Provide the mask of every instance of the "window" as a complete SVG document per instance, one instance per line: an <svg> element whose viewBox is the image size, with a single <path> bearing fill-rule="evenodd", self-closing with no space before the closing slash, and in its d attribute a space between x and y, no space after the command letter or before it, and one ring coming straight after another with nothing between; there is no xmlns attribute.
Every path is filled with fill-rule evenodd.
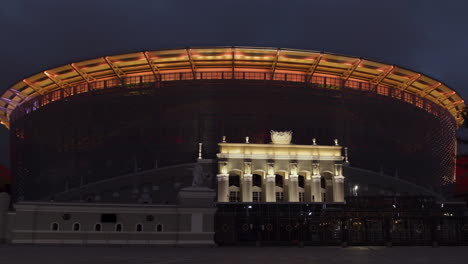
<svg viewBox="0 0 468 264"><path fill-rule="evenodd" d="M235 174L230 174L229 177L229 186L233 186L240 187L240 176Z"/></svg>
<svg viewBox="0 0 468 264"><path fill-rule="evenodd" d="M101 221L99 222L106 223L113 223L117 222L117 215L115 214L101 214Z"/></svg>
<svg viewBox="0 0 468 264"><path fill-rule="evenodd" d="M304 176L300 175L298 177L298 187L303 188L305 188L305 180Z"/></svg>
<svg viewBox="0 0 468 264"><path fill-rule="evenodd" d="M283 192L276 192L276 201L279 202L283 202L284 199Z"/></svg>
<svg viewBox="0 0 468 264"><path fill-rule="evenodd" d="M119 223L115 225L115 231L118 232L122 232L122 224Z"/></svg>
<svg viewBox="0 0 468 264"><path fill-rule="evenodd" d="M261 194L263 193L259 192L253 192L253 202L261 202Z"/></svg>
<svg viewBox="0 0 468 264"><path fill-rule="evenodd" d="M280 175L276 175L275 178L275 186L282 187L283 187L283 177Z"/></svg>
<svg viewBox="0 0 468 264"><path fill-rule="evenodd" d="M232 202L238 202L240 201L240 197L239 192L235 191L231 191L229 195L229 201Z"/></svg>
<svg viewBox="0 0 468 264"><path fill-rule="evenodd" d="M262 185L262 176L257 174L254 174L253 176L253 180L252 185L255 186L260 187L261 189Z"/></svg>
<svg viewBox="0 0 468 264"><path fill-rule="evenodd" d="M73 226L73 231L80 231L80 223L74 223Z"/></svg>
<svg viewBox="0 0 468 264"><path fill-rule="evenodd" d="M136 232L142 232L143 231L143 227L142 224L137 224L136 226L136 230L135 228Z"/></svg>
<svg viewBox="0 0 468 264"><path fill-rule="evenodd" d="M304 202L305 200L305 193L303 192L299 192L299 202Z"/></svg>
<svg viewBox="0 0 468 264"><path fill-rule="evenodd" d="M51 224L51 230L54 231L58 231L59 229L59 224L55 222Z"/></svg>
<svg viewBox="0 0 468 264"><path fill-rule="evenodd" d="M102 225L100 223L96 223L98 224L95 224L94 231L99 232L102 230Z"/></svg>
<svg viewBox="0 0 468 264"><path fill-rule="evenodd" d="M156 232L163 232L163 225L161 224L157 224L156 227Z"/></svg>
<svg viewBox="0 0 468 264"><path fill-rule="evenodd" d="M324 177L321 177L320 180L321 184L321 188L325 189L326 187L326 182Z"/></svg>

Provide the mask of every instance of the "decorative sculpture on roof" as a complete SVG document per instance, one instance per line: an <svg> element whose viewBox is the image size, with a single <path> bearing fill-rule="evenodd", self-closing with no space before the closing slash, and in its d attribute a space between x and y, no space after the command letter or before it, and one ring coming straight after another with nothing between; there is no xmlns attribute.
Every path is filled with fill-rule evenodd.
<svg viewBox="0 0 468 264"><path fill-rule="evenodd" d="M270 131L272 143L275 144L291 144L292 136L293 131L276 131L272 130Z"/></svg>
<svg viewBox="0 0 468 264"><path fill-rule="evenodd" d="M205 173L201 164L197 164L194 168L192 172L192 187L210 187L211 184L209 183L211 178L209 173Z"/></svg>

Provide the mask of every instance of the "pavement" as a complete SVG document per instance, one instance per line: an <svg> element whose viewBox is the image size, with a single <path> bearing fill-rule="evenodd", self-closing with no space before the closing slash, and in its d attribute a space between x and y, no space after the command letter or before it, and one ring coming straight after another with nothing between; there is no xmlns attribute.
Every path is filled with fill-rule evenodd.
<svg viewBox="0 0 468 264"><path fill-rule="evenodd" d="M453 263L467 263L468 255L468 247L394 247L390 248L382 247L306 247L302 248L294 247L217 247L207 248L149 247L121 246L81 246L59 245L0 245L0 264L30 264L37 263L43 264L108 263L125 264L130 263L147 264L198 263L208 264L213 263L219 264L230 263L242 264L255 263L306 263L310 264L317 263L323 264L338 263L350 264L355 263L377 263L381 264L394 263L428 264L433 263L442 263L446 264Z"/></svg>

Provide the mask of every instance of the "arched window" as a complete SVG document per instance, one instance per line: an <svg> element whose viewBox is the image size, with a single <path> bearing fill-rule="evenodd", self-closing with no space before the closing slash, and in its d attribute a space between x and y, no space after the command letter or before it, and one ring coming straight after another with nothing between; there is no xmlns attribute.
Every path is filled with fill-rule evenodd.
<svg viewBox="0 0 468 264"><path fill-rule="evenodd" d="M283 176L277 174L275 177L275 192L276 202L282 202L284 201L283 184Z"/></svg>
<svg viewBox="0 0 468 264"><path fill-rule="evenodd" d="M138 223L136 226L135 231L138 232L142 232L143 231L143 227L142 224Z"/></svg>
<svg viewBox="0 0 468 264"><path fill-rule="evenodd" d="M59 224L55 222L51 224L51 230L54 231L58 231L59 229Z"/></svg>
<svg viewBox="0 0 468 264"><path fill-rule="evenodd" d="M280 175L276 175L275 178L275 185L282 188L283 186L283 177Z"/></svg>
<svg viewBox="0 0 468 264"><path fill-rule="evenodd" d="M305 200L305 177L301 175L299 175L298 178L298 198L299 202L304 202Z"/></svg>
<svg viewBox="0 0 468 264"><path fill-rule="evenodd" d="M163 232L163 225L159 223L156 225L156 232Z"/></svg>
<svg viewBox="0 0 468 264"><path fill-rule="evenodd" d="M257 174L254 174L252 178L253 178L252 185L252 186L256 186L261 188L262 186L262 176Z"/></svg>
<svg viewBox="0 0 468 264"><path fill-rule="evenodd" d="M122 232L122 224L121 223L117 223L115 226L115 231L118 232Z"/></svg>
<svg viewBox="0 0 468 264"><path fill-rule="evenodd" d="M236 174L230 174L229 177L229 186L233 186L240 187L240 176Z"/></svg>
<svg viewBox="0 0 468 264"><path fill-rule="evenodd" d="M304 188L305 184L305 180L304 176L300 175L298 177L298 185L300 188Z"/></svg>
<svg viewBox="0 0 468 264"><path fill-rule="evenodd" d="M95 224L94 229L94 231L99 232L102 230L102 225L100 223L96 223L98 224Z"/></svg>
<svg viewBox="0 0 468 264"><path fill-rule="evenodd" d="M326 181L324 177L321 177L321 181L320 179L321 184L321 188L325 189L326 187Z"/></svg>
<svg viewBox="0 0 468 264"><path fill-rule="evenodd" d="M333 174L330 172L327 171L322 173L321 182L322 188L325 189L324 195L322 199L323 202L332 202L333 200L333 184L332 186Z"/></svg>
<svg viewBox="0 0 468 264"><path fill-rule="evenodd" d="M261 202L262 200L262 175L258 174L253 174L252 181L252 201L255 202Z"/></svg>
<svg viewBox="0 0 468 264"><path fill-rule="evenodd" d="M230 173L229 176L229 201L232 202L239 202L240 200L240 176L234 173Z"/></svg>
<svg viewBox="0 0 468 264"><path fill-rule="evenodd" d="M80 223L77 222L73 224L73 231L80 231Z"/></svg>

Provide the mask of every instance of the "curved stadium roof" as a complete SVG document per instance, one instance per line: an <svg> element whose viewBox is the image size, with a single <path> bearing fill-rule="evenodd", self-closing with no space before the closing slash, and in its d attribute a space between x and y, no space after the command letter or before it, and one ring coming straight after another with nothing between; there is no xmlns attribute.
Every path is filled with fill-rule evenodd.
<svg viewBox="0 0 468 264"><path fill-rule="evenodd" d="M283 73L294 73L309 76L327 76L340 78L344 81L355 80L381 86L395 88L427 99L445 108L455 119L459 126L464 122L461 114L465 108L465 103L459 94L444 84L425 75L400 67L366 59L314 51L270 48L242 47L205 47L201 48L171 49L139 52L95 58L68 64L41 72L25 79L11 86L0 98L0 120L3 125L9 127L10 114L20 105L44 94L69 87L109 79L121 79L127 76L154 75L169 73L192 73L196 80L198 72L229 71L239 71L266 72L273 75Z"/></svg>

